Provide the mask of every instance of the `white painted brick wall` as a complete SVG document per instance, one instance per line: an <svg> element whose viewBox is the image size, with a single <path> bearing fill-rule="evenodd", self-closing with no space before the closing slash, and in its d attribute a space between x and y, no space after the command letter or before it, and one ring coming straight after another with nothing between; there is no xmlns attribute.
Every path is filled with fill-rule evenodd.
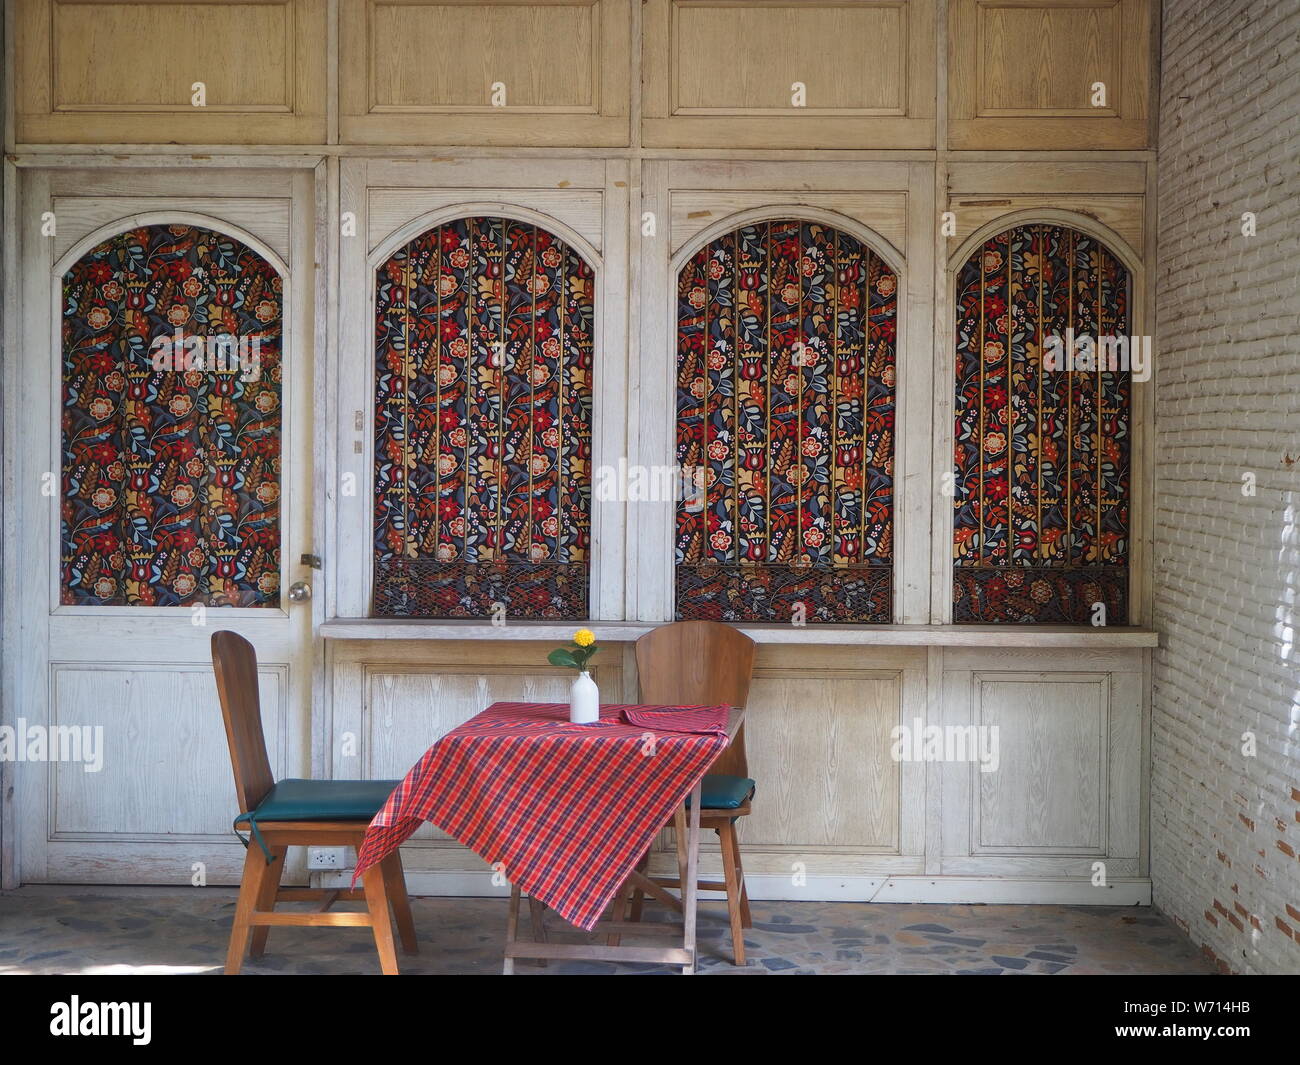
<svg viewBox="0 0 1300 1065"><path fill-rule="evenodd" d="M1159 148L1159 232L1157 373L1155 621L1163 635L1154 668L1151 860L1155 902L1226 969L1255 973L1300 972L1300 659L1294 646L1300 613L1300 167L1300 3L1271 0L1164 0ZM1256 212L1258 236L1241 236L1241 214ZM1256 735L1257 757L1242 756L1242 733ZM1242 496L1242 473L1257 475L1256 495Z"/></svg>

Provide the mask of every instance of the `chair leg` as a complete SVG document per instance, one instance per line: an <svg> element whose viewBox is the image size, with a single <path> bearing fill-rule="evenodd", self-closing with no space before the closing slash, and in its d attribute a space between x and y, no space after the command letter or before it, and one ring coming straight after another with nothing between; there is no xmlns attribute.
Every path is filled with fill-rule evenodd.
<svg viewBox="0 0 1300 1065"><path fill-rule="evenodd" d="M738 876L735 841L735 825L729 820L723 822L717 829L720 841L723 860L728 912L730 921L734 960L737 966L745 965L743 926L741 911L741 894L742 886Z"/></svg>
<svg viewBox="0 0 1300 1065"><path fill-rule="evenodd" d="M273 857L273 863L263 876L256 904L256 911L267 912L274 910L276 898L282 877L287 851L287 846L269 847ZM249 951L250 958L259 958L263 956L270 926L253 926Z"/></svg>
<svg viewBox="0 0 1300 1065"><path fill-rule="evenodd" d="M738 837L734 822L732 822L731 842L737 874L740 884L740 905L743 928L752 928L753 924L744 876L743 862Z"/></svg>
<svg viewBox="0 0 1300 1065"><path fill-rule="evenodd" d="M381 863L383 870L384 880L403 951L409 955L418 954L418 944L401 862L400 852L396 850Z"/></svg>
<svg viewBox="0 0 1300 1065"><path fill-rule="evenodd" d="M389 896L386 887L384 869L380 866L371 866L363 875L363 886L381 967L381 972L386 975L398 975L398 971Z"/></svg>
<svg viewBox="0 0 1300 1065"><path fill-rule="evenodd" d="M249 947L253 931L250 918L258 908L258 900L262 897L264 881L279 875L275 865L269 867L259 847L251 845L247 851L228 949L225 971L226 975L237 975L240 971L243 959Z"/></svg>

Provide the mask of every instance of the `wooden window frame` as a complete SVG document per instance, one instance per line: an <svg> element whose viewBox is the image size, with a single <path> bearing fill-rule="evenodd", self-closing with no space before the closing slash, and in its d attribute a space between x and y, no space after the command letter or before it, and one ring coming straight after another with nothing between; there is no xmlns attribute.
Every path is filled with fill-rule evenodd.
<svg viewBox="0 0 1300 1065"><path fill-rule="evenodd" d="M410 164L387 160L352 159L343 161L341 211L355 221L355 235L332 234L338 245L337 324L323 406L328 411L324 451L333 467L321 473L328 501L325 550L335 563L326 570L326 617L372 619L373 573L374 324L375 270L406 242L435 225L472 214L504 217L544 227L585 259L595 274L595 327L591 469L615 465L626 452L626 306L627 163L621 160L476 159L461 165L444 161ZM592 495L589 618L596 621L623 619L625 503Z"/></svg>
<svg viewBox="0 0 1300 1065"><path fill-rule="evenodd" d="M1120 233L1075 210L1034 206L1014 209L990 219L969 234L948 255L941 298L936 302L936 377L935 432L936 474L952 470L955 432L955 287L958 273L976 249L1001 232L1033 223L1073 228L1103 243L1127 270L1130 278L1129 334L1149 337L1154 334L1150 287L1142 256ZM1132 383L1130 405L1128 612L1125 628L1148 624L1151 614L1151 576L1154 508L1151 449L1154 423L1155 383L1159 354L1153 354L1151 379ZM952 498L936 492L932 520L931 600L934 625L953 625L953 517ZM998 629L1034 629L1042 626L999 623Z"/></svg>

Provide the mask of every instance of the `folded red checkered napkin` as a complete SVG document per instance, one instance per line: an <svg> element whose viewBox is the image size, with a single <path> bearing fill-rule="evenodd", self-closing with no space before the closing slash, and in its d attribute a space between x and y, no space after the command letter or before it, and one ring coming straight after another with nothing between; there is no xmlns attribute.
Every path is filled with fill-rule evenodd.
<svg viewBox="0 0 1300 1065"><path fill-rule="evenodd" d="M651 706L629 707L623 710L623 717L628 723L641 727L673 732L726 735L730 707L723 705L706 706Z"/></svg>

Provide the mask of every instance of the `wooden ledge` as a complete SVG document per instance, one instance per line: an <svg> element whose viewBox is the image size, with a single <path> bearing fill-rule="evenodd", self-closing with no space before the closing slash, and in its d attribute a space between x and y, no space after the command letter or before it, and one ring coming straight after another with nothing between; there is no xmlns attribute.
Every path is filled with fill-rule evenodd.
<svg viewBox="0 0 1300 1065"><path fill-rule="evenodd" d="M928 625L783 625L759 624L738 626L757 643L830 645L1104 649L1158 647L1158 633L1151 629L1123 627ZM565 642L577 627L590 628L601 643L631 642L657 626L650 622L517 622L496 626L476 621L427 621L396 619L334 619L321 625L319 631L324 638L339 640L459 640Z"/></svg>

